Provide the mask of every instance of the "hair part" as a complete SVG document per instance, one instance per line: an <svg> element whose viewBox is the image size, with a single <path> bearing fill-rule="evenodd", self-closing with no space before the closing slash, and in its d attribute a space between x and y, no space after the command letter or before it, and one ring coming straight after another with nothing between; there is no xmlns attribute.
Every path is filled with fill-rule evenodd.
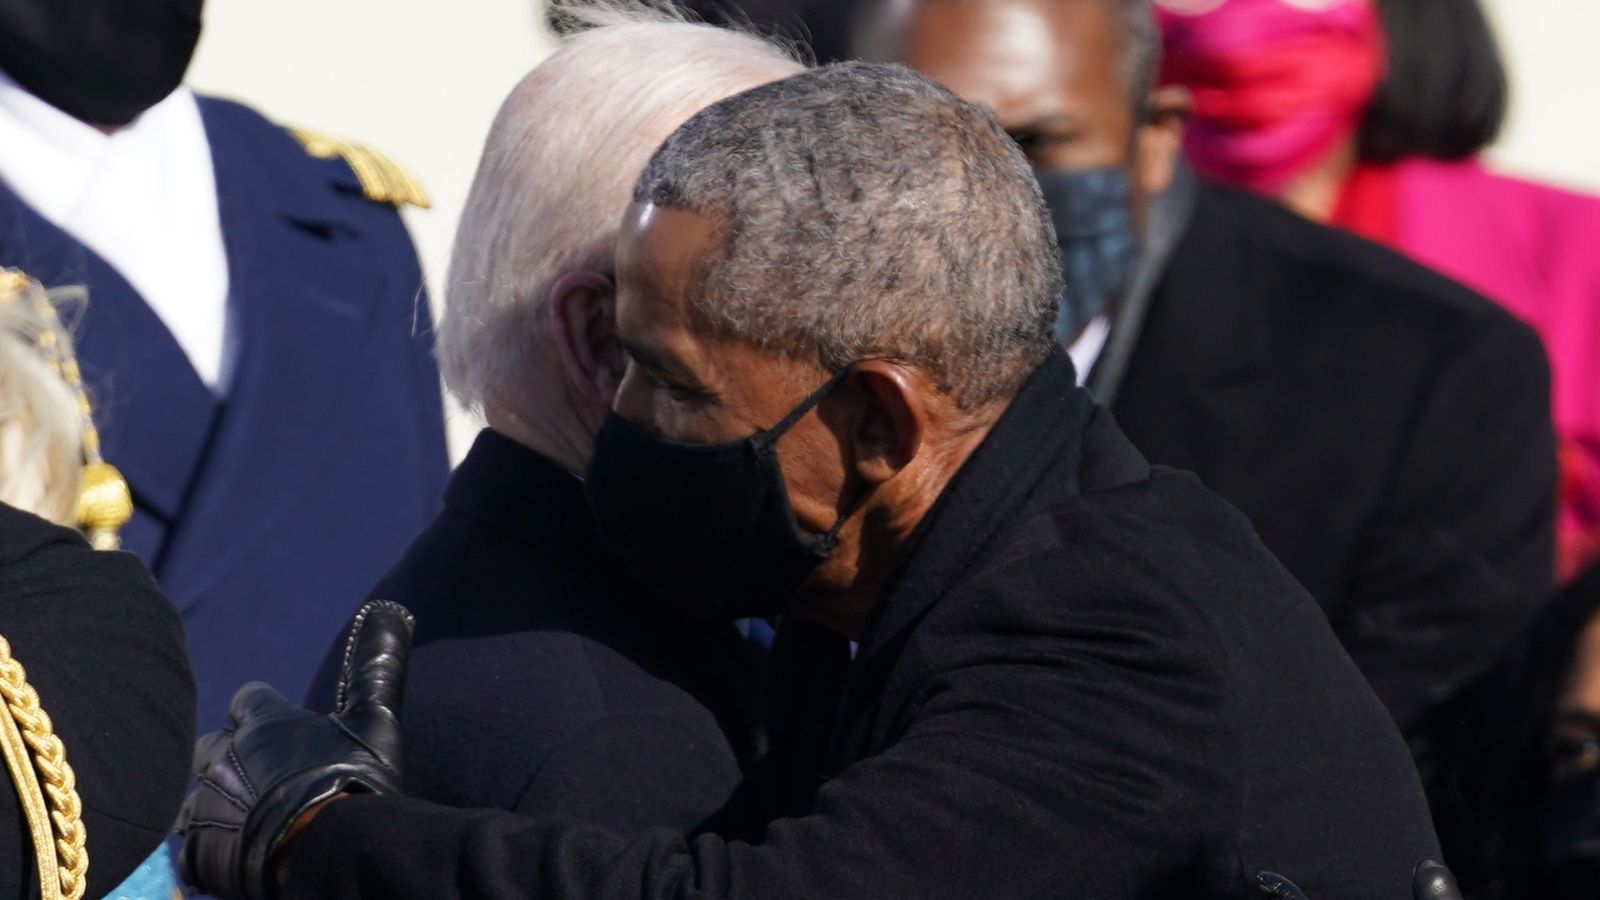
<svg viewBox="0 0 1600 900"><path fill-rule="evenodd" d="M715 223L720 246L688 299L691 321L708 332L835 371L864 358L892 358L920 367L968 411L1011 396L1054 346L1053 330L1062 283L1051 219L1029 165L991 114L903 67L857 62L830 65L723 100L692 117L656 152L639 181L634 200L705 215Z"/></svg>
<svg viewBox="0 0 1600 900"><path fill-rule="evenodd" d="M492 126L455 237L438 332L438 355L446 386L465 407L481 409L486 400L514 403L551 354L546 309L549 287L564 274L584 270L610 271L615 239L637 175L660 142L691 114L723 97L800 71L802 67L786 48L754 36L694 22L677 6L655 0L553 0L549 11L564 36L560 48L523 78L504 102Z"/></svg>
<svg viewBox="0 0 1600 900"><path fill-rule="evenodd" d="M1509 102L1509 83L1493 30L1478 0L1376 0L1388 48L1387 72L1367 110L1359 137L1359 154L1364 160L1390 162L1416 157L1455 161L1474 156L1494 142L1502 126Z"/></svg>

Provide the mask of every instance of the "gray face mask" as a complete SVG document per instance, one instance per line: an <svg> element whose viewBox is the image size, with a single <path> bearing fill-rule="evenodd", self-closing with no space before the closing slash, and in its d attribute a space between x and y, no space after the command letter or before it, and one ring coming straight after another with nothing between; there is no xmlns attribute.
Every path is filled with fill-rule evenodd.
<svg viewBox="0 0 1600 900"><path fill-rule="evenodd" d="M1036 169L1035 173L1050 211L1056 231L1065 287L1055 335L1063 343L1071 343L1097 315L1108 314L1119 298L1138 257L1139 247L1132 220L1132 189L1128 174L1124 168L1102 168L1070 171Z"/></svg>

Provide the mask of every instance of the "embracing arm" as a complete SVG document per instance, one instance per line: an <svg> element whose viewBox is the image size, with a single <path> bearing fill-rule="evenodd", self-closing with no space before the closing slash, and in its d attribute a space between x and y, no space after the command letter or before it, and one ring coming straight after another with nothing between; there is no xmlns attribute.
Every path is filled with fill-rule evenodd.
<svg viewBox="0 0 1600 900"><path fill-rule="evenodd" d="M693 898L965 898L978 890L1004 897L1120 896L1125 887L1185 857L1171 822L1192 824L1207 785L1201 764L1188 757L1220 740L1215 715L1222 685L1200 662L1166 657L1156 674L1133 672L1151 660L1138 657L1143 648L1084 629L1085 638L1102 643L1080 658L1061 652L1060 636L1015 636L1006 660L989 660L929 678L922 703L900 737L883 752L850 766L819 789L811 814L772 822L755 843L655 829L629 841L605 830L550 818L445 808L397 796L351 796L326 805L286 849L286 898L583 898L587 900Z"/></svg>

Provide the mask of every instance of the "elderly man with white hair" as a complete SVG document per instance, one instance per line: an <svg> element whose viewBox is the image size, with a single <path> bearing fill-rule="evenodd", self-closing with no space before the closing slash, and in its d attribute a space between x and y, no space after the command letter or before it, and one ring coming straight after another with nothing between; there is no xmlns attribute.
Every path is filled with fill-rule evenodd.
<svg viewBox="0 0 1600 900"><path fill-rule="evenodd" d="M728 620L694 623L660 607L605 548L589 517L580 476L624 363L612 332L612 250L639 171L665 137L704 105L802 69L785 51L749 36L675 19L668 10L589 2L568 11L578 28L510 93L493 125L457 236L438 342L447 386L465 405L481 409L488 424L447 486L443 510L371 596L402 603L417 613L416 646L404 716L412 792L451 805L549 812L630 833L653 826L692 827L726 799L753 744L748 722L756 680L754 650ZM312 706L330 704L344 649L336 644L311 695Z"/></svg>

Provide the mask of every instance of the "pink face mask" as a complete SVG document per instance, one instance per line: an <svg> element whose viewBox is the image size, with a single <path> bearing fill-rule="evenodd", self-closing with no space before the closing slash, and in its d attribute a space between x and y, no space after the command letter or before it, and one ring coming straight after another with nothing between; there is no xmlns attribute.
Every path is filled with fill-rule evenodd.
<svg viewBox="0 0 1600 900"><path fill-rule="evenodd" d="M1194 94L1195 113L1187 128L1186 151L1197 169L1207 176L1272 194L1325 157L1340 142L1354 133L1381 77L1385 60L1381 28L1370 0L1156 0L1165 53L1160 82L1185 86Z"/></svg>

